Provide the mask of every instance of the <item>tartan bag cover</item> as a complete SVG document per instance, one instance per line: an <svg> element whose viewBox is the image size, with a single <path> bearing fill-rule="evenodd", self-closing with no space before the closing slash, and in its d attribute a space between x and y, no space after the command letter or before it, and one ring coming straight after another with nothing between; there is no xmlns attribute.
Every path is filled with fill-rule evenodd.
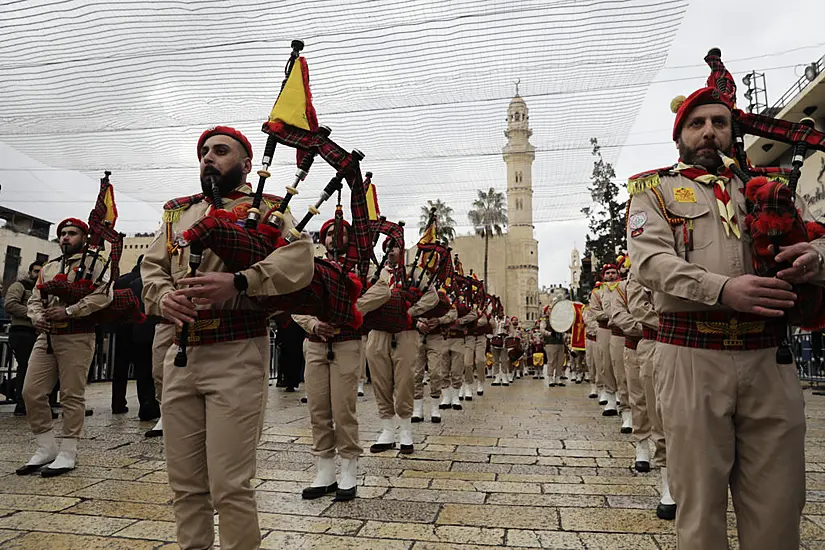
<svg viewBox="0 0 825 550"><path fill-rule="evenodd" d="M90 315L89 319L96 323L103 324L126 323L142 323L146 318L140 308L140 301L130 288L113 290L112 303L107 307Z"/></svg>
<svg viewBox="0 0 825 550"><path fill-rule="evenodd" d="M226 310L199 310L196 322L189 325L188 346L205 345L261 337L268 336L267 312L244 310ZM179 345L181 329L176 327L174 344Z"/></svg>
<svg viewBox="0 0 825 550"><path fill-rule="evenodd" d="M733 351L766 349L779 346L785 337L786 323L785 319L768 318L752 314L748 314L731 311L708 311L699 312L660 313L657 342L679 346L704 349Z"/></svg>
<svg viewBox="0 0 825 550"><path fill-rule="evenodd" d="M392 288L389 300L379 308L369 313L364 316L364 330L378 330L395 334L412 328L412 321L407 311L411 305L407 294L403 289L397 288Z"/></svg>
<svg viewBox="0 0 825 550"><path fill-rule="evenodd" d="M632 350L636 350L639 342L643 338L639 337L625 336L625 341L624 343L625 347Z"/></svg>

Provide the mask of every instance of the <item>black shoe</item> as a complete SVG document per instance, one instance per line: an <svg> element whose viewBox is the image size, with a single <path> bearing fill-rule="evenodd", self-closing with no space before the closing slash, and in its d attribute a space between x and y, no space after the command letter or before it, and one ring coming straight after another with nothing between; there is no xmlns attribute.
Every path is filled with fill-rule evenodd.
<svg viewBox="0 0 825 550"><path fill-rule="evenodd" d="M453 410L461 410L463 409L462 405L458 404L454 404L451 406Z"/></svg>
<svg viewBox="0 0 825 550"><path fill-rule="evenodd" d="M26 409L24 405L20 404L18 404L15 408L13 412L13 415L19 417L23 417L27 415Z"/></svg>
<svg viewBox="0 0 825 550"><path fill-rule="evenodd" d="M501 384L502 383L494 382L490 384L492 385L490 386L500 386Z"/></svg>
<svg viewBox="0 0 825 550"><path fill-rule="evenodd" d="M414 451L414 445L402 445L404 444L400 445L399 452L402 454L412 454Z"/></svg>
<svg viewBox="0 0 825 550"><path fill-rule="evenodd" d="M601 400L597 402L599 403L598 404L602 406L607 405L607 401L605 400Z"/></svg>
<svg viewBox="0 0 825 550"><path fill-rule="evenodd" d="M550 387L554 387L557 385L554 383L549 383L548 387L549 386Z"/></svg>
<svg viewBox="0 0 825 550"><path fill-rule="evenodd" d="M163 430L157 430L153 428L154 429L147 430L144 435L144 437L149 438L162 437L163 435Z"/></svg>
<svg viewBox="0 0 825 550"><path fill-rule="evenodd" d="M627 427L623 427L620 429L620 433L625 434L629 434L633 432L632 428Z"/></svg>
<svg viewBox="0 0 825 550"><path fill-rule="evenodd" d="M609 410L605 410L602 412L602 416L610 417L611 416L617 416L618 414L617 410L615 409L607 409Z"/></svg>
<svg viewBox="0 0 825 550"><path fill-rule="evenodd" d="M511 384L508 384L510 383L504 382L500 385L507 387Z"/></svg>
<svg viewBox="0 0 825 550"><path fill-rule="evenodd" d="M581 384L582 382L581 380L577 380L576 379L575 384Z"/></svg>
<svg viewBox="0 0 825 550"><path fill-rule="evenodd" d="M363 397L365 395L364 392L360 391L356 393L358 397Z"/></svg>
<svg viewBox="0 0 825 550"><path fill-rule="evenodd" d="M161 416L160 412L160 408L156 404L153 406L149 406L140 408L138 416L139 420L144 421L152 421L157 420Z"/></svg>
<svg viewBox="0 0 825 550"><path fill-rule="evenodd" d="M319 498L324 496L327 494L337 491L338 487L337 481L331 484L332 485L317 487L308 487L303 489L302 494L302 498L307 500L311 500Z"/></svg>
<svg viewBox="0 0 825 550"><path fill-rule="evenodd" d="M465 397L465 401L472 401L473 399L472 395L469 395Z"/></svg>
<svg viewBox="0 0 825 550"><path fill-rule="evenodd" d="M569 379L565 376L561 376L560 379L562 380L566 380Z"/></svg>
<svg viewBox="0 0 825 550"><path fill-rule="evenodd" d="M594 393L590 393L588 397L591 399L594 399L598 397L598 395Z"/></svg>
<svg viewBox="0 0 825 550"><path fill-rule="evenodd" d="M307 397L305 396L300 399L300 401L301 403L306 404L308 401Z"/></svg>
<svg viewBox="0 0 825 550"><path fill-rule="evenodd" d="M482 390L477 390L477 392L476 392L478 396L482 396L484 395L484 391Z"/></svg>
<svg viewBox="0 0 825 550"><path fill-rule="evenodd" d="M446 410L451 408L451 406L449 403L447 404L440 403L439 405L439 409L442 410Z"/></svg>
<svg viewBox="0 0 825 550"><path fill-rule="evenodd" d="M645 461L636 461L635 464L635 470L640 473L646 473L650 472L651 468L650 467L650 463Z"/></svg>
<svg viewBox="0 0 825 550"><path fill-rule="evenodd" d="M659 519L673 521L676 517L677 504L668 505L659 503L656 510L656 514Z"/></svg>
<svg viewBox="0 0 825 550"><path fill-rule="evenodd" d="M494 379L494 376L490 375L486 376L487 379Z"/></svg>
<svg viewBox="0 0 825 550"><path fill-rule="evenodd" d="M412 416L411 419L411 423L419 423L423 421L423 419L422 417Z"/></svg>
<svg viewBox="0 0 825 550"><path fill-rule="evenodd" d="M459 396L458 400L459 399L461 401L462 401L466 398L463 396Z"/></svg>
<svg viewBox="0 0 825 550"><path fill-rule="evenodd" d="M440 423L441 421L441 417L431 417L431 422L434 423Z"/></svg>
<svg viewBox="0 0 825 550"><path fill-rule="evenodd" d="M87 417L93 416L94 412L93 409L86 409L84 412L84 416Z"/></svg>
<svg viewBox="0 0 825 550"><path fill-rule="evenodd" d="M57 412L53 410L51 410L51 417L53 420L58 418L58 416L59 416Z"/></svg>
<svg viewBox="0 0 825 550"><path fill-rule="evenodd" d="M370 453L378 453L386 451L395 448L395 442L391 443L376 443L370 446Z"/></svg>
<svg viewBox="0 0 825 550"><path fill-rule="evenodd" d="M25 465L19 468L15 471L16 475L21 476L29 475L33 474L37 472L48 464L43 464L41 465Z"/></svg>
<svg viewBox="0 0 825 550"><path fill-rule="evenodd" d="M556 384L560 387L565 387L566 385L566 384L559 382L561 383Z"/></svg>
<svg viewBox="0 0 825 550"><path fill-rule="evenodd" d="M51 468L47 467L42 469L40 474L42 478L47 478L56 477L74 470L74 468Z"/></svg>
<svg viewBox="0 0 825 550"><path fill-rule="evenodd" d="M293 387L286 387L284 391L288 393L293 393L297 390Z"/></svg>
<svg viewBox="0 0 825 550"><path fill-rule="evenodd" d="M356 496L357 485L349 489L339 489L336 491L336 495L332 502L344 502L353 500Z"/></svg>
<svg viewBox="0 0 825 550"><path fill-rule="evenodd" d="M121 414L125 414L129 412L128 406L124 406L122 407L112 408L112 414L117 415Z"/></svg>

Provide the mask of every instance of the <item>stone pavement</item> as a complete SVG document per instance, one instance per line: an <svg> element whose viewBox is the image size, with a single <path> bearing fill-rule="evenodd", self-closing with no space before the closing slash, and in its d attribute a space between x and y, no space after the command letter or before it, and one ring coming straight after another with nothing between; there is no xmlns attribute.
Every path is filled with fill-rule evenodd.
<svg viewBox="0 0 825 550"><path fill-rule="evenodd" d="M307 406L298 403L299 394L271 388L264 433L259 449L257 490L264 549L479 549L493 547L572 549L674 549L673 524L655 518L659 479L658 471L639 475L631 470L634 452L628 436L619 434L619 419L604 419L584 385L547 389L540 380L524 379L507 388L487 388L486 395L467 404L464 411L445 411L442 424L423 423L415 425L416 453L402 458L394 452L362 457L359 468L359 498L349 503L331 503L331 497L303 502L300 489L314 477ZM76 471L58 478L18 477L13 473L34 451L25 420L11 416L11 407L2 407L0 419L0 548L43 550L174 549L174 526L161 441L142 438L151 423L140 423L133 413L113 417L109 411L109 384L91 385L87 400L96 413L88 419ZM808 503L802 527L805 549L825 549L825 400L806 391L808 418ZM376 435L380 425L369 385L366 397L358 399L361 434L366 449ZM137 408L132 385L129 402ZM736 533L731 515L731 534Z"/></svg>

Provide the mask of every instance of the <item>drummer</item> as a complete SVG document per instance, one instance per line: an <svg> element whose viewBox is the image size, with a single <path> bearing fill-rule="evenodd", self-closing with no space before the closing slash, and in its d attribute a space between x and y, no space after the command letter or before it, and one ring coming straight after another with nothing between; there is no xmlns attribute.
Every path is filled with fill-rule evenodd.
<svg viewBox="0 0 825 550"><path fill-rule="evenodd" d="M561 315L567 311L561 307L554 309L563 300L557 299L545 308L544 312L544 316L540 324L544 347L547 358L547 366L545 380L549 387L561 386L565 385L562 379L565 361L565 350L563 338L563 332L557 332L551 319L555 310L555 325L563 324L567 324L566 319L570 315ZM572 327L572 317L569 324Z"/></svg>

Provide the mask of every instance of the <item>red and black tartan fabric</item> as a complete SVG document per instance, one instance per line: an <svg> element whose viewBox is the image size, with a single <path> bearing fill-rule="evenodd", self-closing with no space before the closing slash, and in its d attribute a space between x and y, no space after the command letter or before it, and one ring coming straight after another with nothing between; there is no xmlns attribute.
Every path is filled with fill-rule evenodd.
<svg viewBox="0 0 825 550"><path fill-rule="evenodd" d="M146 317L141 311L139 298L129 288L113 290L112 303L104 309L89 315L89 319L95 323L100 324L131 323L140 323L145 321Z"/></svg>
<svg viewBox="0 0 825 550"><path fill-rule="evenodd" d="M607 321L597 321L598 327L598 328L605 329L609 328L608 325Z"/></svg>
<svg viewBox="0 0 825 550"><path fill-rule="evenodd" d="M37 287L41 294L47 294L59 298L64 304L69 305L75 304L83 298L89 295L96 287L89 281L81 282L79 281L71 282L64 276L58 277L44 283L38 283Z"/></svg>
<svg viewBox="0 0 825 550"><path fill-rule="evenodd" d="M736 108L733 112L734 120L738 121L744 133L755 135L773 140L791 144L803 142L810 148L820 151L825 151L825 133L803 125L784 120L751 113L746 113Z"/></svg>
<svg viewBox="0 0 825 550"><path fill-rule="evenodd" d="M271 226L265 225L260 225L261 231L250 231L237 225L237 221L223 216L232 214L218 214L225 211L218 210L212 215L206 216L184 231L182 236L185 241L190 242L197 241L218 256L226 266L228 271L235 272L246 269L265 258L279 247L286 244L279 230Z"/></svg>
<svg viewBox="0 0 825 550"><path fill-rule="evenodd" d="M811 240L819 235L808 235L808 229L796 207L792 190L788 186L776 181L771 181L764 177L757 177L750 180L746 185L745 193L753 208L746 218L746 226L751 238L753 268L758 276L773 277L782 269L788 267L776 263L774 247L787 246ZM811 284L805 284L794 287L798 297L794 307L785 314L790 324L809 326L815 328L825 323L825 314L822 310L823 298L823 291L821 287Z"/></svg>
<svg viewBox="0 0 825 550"><path fill-rule="evenodd" d="M658 335L656 330L651 329L647 327L643 327L643 333L642 338L646 340L650 340L654 341L656 340Z"/></svg>
<svg viewBox="0 0 825 550"><path fill-rule="evenodd" d="M500 335L495 335L491 337L490 341L492 346L497 348L501 348L504 347L504 338Z"/></svg>
<svg viewBox="0 0 825 550"><path fill-rule="evenodd" d="M701 312L661 313L659 319L659 329L656 342L691 348L732 351L765 349L779 346L786 334L786 321L782 319L768 318L752 314L747 314L730 311Z"/></svg>
<svg viewBox="0 0 825 550"><path fill-rule="evenodd" d="M354 329L347 327L339 327L339 332L334 336L326 341L313 333L308 335L308 340L317 343L336 343L356 340L360 340L363 334L367 333L361 329L364 328Z"/></svg>
<svg viewBox="0 0 825 550"><path fill-rule="evenodd" d="M196 322L189 325L188 346L194 346L205 345L268 336L267 313L258 311L244 310L200 310ZM181 332L181 328L176 328L174 344L178 345Z"/></svg>
<svg viewBox="0 0 825 550"><path fill-rule="evenodd" d="M385 219L380 219L376 220L369 220L369 226L372 234L381 234L386 235L395 241L398 246L403 250L405 249L403 228L398 224L392 222Z"/></svg>
<svg viewBox="0 0 825 550"><path fill-rule="evenodd" d="M611 335L612 336L624 337L625 336L623 332L620 328L614 327L610 327Z"/></svg>
<svg viewBox="0 0 825 550"><path fill-rule="evenodd" d="M377 330L395 334L412 328L412 320L407 312L411 305L405 292L401 289L397 288L392 288L389 300L379 308L369 313L364 316L364 330Z"/></svg>
<svg viewBox="0 0 825 550"><path fill-rule="evenodd" d="M69 319L66 321L53 323L50 332L53 335L60 335L83 334L94 333L96 325L92 320L87 317L85 318Z"/></svg>
<svg viewBox="0 0 825 550"><path fill-rule="evenodd" d="M309 151L315 150L326 162L339 171L347 171L354 160L349 153L326 136L317 132L305 130L276 121L272 122L268 121L263 124L263 132L275 136L280 143L298 149Z"/></svg>
<svg viewBox="0 0 825 550"><path fill-rule="evenodd" d="M639 343L642 337L637 337L625 336L625 340L624 344L627 349L636 350Z"/></svg>
<svg viewBox="0 0 825 550"><path fill-rule="evenodd" d="M722 61L720 56L714 52L708 54L704 59L706 63L711 69L711 73L706 82L706 86L713 88L730 97L732 105L736 103L736 85L733 77L727 69Z"/></svg>
<svg viewBox="0 0 825 550"><path fill-rule="evenodd" d="M506 337L504 341L504 346L509 349L516 348L516 347L521 348L521 339L518 337Z"/></svg>

